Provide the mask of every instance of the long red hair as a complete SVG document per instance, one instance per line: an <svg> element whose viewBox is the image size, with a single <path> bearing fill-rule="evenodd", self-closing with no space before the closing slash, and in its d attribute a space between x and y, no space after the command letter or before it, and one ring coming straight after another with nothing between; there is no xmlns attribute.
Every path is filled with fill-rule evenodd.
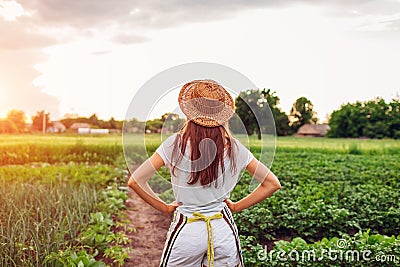
<svg viewBox="0 0 400 267"><path fill-rule="evenodd" d="M188 121L178 134L174 142L174 146L172 154L172 174L175 175L176 166L180 161L185 153L188 142L190 143L190 153L191 171L188 183L190 185L194 185L199 181L202 186L210 186L215 180L215 186L217 186L218 172L220 167L223 174L225 170L224 161L224 157L228 156L230 160L230 168L232 172L236 172L236 164L235 155L233 147L235 144L234 140L229 131L228 127L222 125L214 127L207 127L199 125L191 121ZM208 138L214 142L200 142Z"/></svg>

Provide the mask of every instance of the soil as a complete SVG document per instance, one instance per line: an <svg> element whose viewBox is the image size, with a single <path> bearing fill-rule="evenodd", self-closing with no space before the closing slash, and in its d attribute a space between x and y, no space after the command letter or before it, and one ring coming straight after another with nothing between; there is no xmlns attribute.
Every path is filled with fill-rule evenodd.
<svg viewBox="0 0 400 267"><path fill-rule="evenodd" d="M130 226L136 229L136 233L130 233L129 236L132 241L130 245L132 249L129 259L126 260L124 266L133 267L155 267L159 266L162 252L166 238L167 232L172 219L172 215L166 215L156 210L146 203L139 197L134 192L130 191L128 200L126 204L128 208L127 214L128 218L131 222Z"/></svg>

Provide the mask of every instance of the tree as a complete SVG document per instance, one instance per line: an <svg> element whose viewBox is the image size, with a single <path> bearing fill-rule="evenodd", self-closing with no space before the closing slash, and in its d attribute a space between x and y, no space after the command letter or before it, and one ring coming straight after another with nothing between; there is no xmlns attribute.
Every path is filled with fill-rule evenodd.
<svg viewBox="0 0 400 267"><path fill-rule="evenodd" d="M364 126L362 130L362 136L365 136L373 138L381 138L390 136L390 117L388 116L389 110L389 105L381 98L375 98L375 99L365 102L360 110L362 113L362 118L365 117L365 122Z"/></svg>
<svg viewBox="0 0 400 267"><path fill-rule="evenodd" d="M354 104L350 104L343 105L340 109L333 112L329 121L330 129L327 136L334 137L349 137L354 138L362 136L363 127L366 118L363 116L361 111L362 103L358 102Z"/></svg>
<svg viewBox="0 0 400 267"><path fill-rule="evenodd" d="M294 132L298 132L296 131L303 125L308 123L315 124L317 121L316 113L313 109L313 105L310 100L305 97L299 97L295 102L292 107L290 112L291 122L291 126Z"/></svg>
<svg viewBox="0 0 400 267"><path fill-rule="evenodd" d="M248 131L244 128L243 130L243 126L241 118L239 117L237 113L235 113L229 121L229 129L230 129L232 133L237 134L246 134L247 132Z"/></svg>
<svg viewBox="0 0 400 267"><path fill-rule="evenodd" d="M289 125L289 119L287 115L284 112L277 108L271 109L274 116L276 130L276 134L279 136L285 136L293 134L293 132L290 126Z"/></svg>
<svg viewBox="0 0 400 267"><path fill-rule="evenodd" d="M90 124L93 125L100 127L100 123L98 118L96 114L94 114L90 116L89 119L88 118Z"/></svg>
<svg viewBox="0 0 400 267"><path fill-rule="evenodd" d="M0 133L14 133L18 131L17 127L11 122L8 120L4 119L0 119Z"/></svg>
<svg viewBox="0 0 400 267"><path fill-rule="evenodd" d="M389 124L390 137L397 139L400 139L400 97L393 99L391 103L389 105L389 110L388 114L390 123Z"/></svg>
<svg viewBox="0 0 400 267"><path fill-rule="evenodd" d="M241 92L235 101L236 109L236 113L240 118L245 127L248 134L251 135L256 132L260 140L261 138L261 133L273 134L284 135L290 134L289 121L285 113L280 110L277 106L280 100L278 96L276 96L276 92L273 92L269 89L264 89L262 90L249 90ZM239 125L236 117L231 120L231 125L235 127ZM257 122L257 118L262 121ZM272 126L275 124L276 129Z"/></svg>
<svg viewBox="0 0 400 267"><path fill-rule="evenodd" d="M36 115L32 116L32 125L33 129L40 131L43 131L43 117L45 120L45 128L46 126L46 129L50 122L50 113L45 113L45 111L44 110L36 112Z"/></svg>
<svg viewBox="0 0 400 267"><path fill-rule="evenodd" d="M7 114L6 120L8 121L15 126L16 133L17 132L23 132L25 129L25 125L26 117L24 112L19 110L12 110L7 113Z"/></svg>
<svg viewBox="0 0 400 267"><path fill-rule="evenodd" d="M253 133L257 132L258 136L258 139L261 139L261 131L259 123L258 124L256 115L261 114L263 108L264 102L263 93L259 90L248 90L240 93L235 102L236 107L236 111L235 111L242 121L245 126L248 135L252 135Z"/></svg>
<svg viewBox="0 0 400 267"><path fill-rule="evenodd" d="M98 124L95 125L91 124L91 123L90 119L85 117L81 117L77 116L77 117L64 118L60 120L66 127L66 128L70 128L74 123L86 123L90 124L93 128L100 128L102 127L98 125L100 125L102 121L100 120L98 120Z"/></svg>
<svg viewBox="0 0 400 267"><path fill-rule="evenodd" d="M175 113L171 113L167 112L169 113L165 113L161 116L161 120L164 122L170 120L174 121L178 119L179 119L179 115Z"/></svg>
<svg viewBox="0 0 400 267"><path fill-rule="evenodd" d="M145 129L151 131L153 133L155 133L160 132L163 125L163 121L162 120L157 118L152 120L146 121L146 124Z"/></svg>
<svg viewBox="0 0 400 267"><path fill-rule="evenodd" d="M109 128L110 129L115 129L117 128L117 124L115 119L113 118L115 117L111 117L109 121L108 120Z"/></svg>
<svg viewBox="0 0 400 267"><path fill-rule="evenodd" d="M163 126L162 127L164 132L175 132L182 128L186 120L182 118L179 117L179 114L173 113L166 113L161 116L161 121L163 122Z"/></svg>
<svg viewBox="0 0 400 267"><path fill-rule="evenodd" d="M360 137L377 138L391 137L392 138L400 138L400 101L397 99L393 99L391 103L387 104L382 98L375 98L375 99L363 102L349 103L341 106L340 109L334 111L329 122L330 128L327 136L334 137L345 137L356 138Z"/></svg>
<svg viewBox="0 0 400 267"><path fill-rule="evenodd" d="M142 130L145 126L145 122L141 121L140 122L137 118L133 118L129 120L124 122L124 130L127 130L131 128L137 128L138 130Z"/></svg>

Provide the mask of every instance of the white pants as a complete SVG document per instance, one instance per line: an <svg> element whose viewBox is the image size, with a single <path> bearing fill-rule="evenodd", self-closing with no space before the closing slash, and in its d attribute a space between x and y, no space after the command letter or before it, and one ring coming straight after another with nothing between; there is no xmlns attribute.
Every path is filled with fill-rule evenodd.
<svg viewBox="0 0 400 267"><path fill-rule="evenodd" d="M205 221L199 221L187 223L187 217L176 210L168 232L161 260L160 267L200 267L208 265L207 256L208 235ZM236 226L229 208L225 207L221 212L224 218L211 220L214 243L214 261L215 267L228 267L243 266L243 262L238 234Z"/></svg>

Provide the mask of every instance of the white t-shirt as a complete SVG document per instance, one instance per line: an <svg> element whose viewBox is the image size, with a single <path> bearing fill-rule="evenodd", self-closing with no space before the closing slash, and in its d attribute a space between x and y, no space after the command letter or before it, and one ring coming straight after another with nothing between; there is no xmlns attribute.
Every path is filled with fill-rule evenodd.
<svg viewBox="0 0 400 267"><path fill-rule="evenodd" d="M163 160L166 167L170 169L172 186L176 202L183 204L177 210L185 215L189 216L196 211L208 216L221 211L225 205L224 200L230 197L230 193L237 183L240 174L254 158L251 152L236 139L234 137L233 150L236 160L236 172L231 170L230 158L227 156L224 157L224 173L222 173L220 167L217 182L217 188L214 183L209 186L201 186L199 181L193 185L189 185L191 165L190 160L190 143L187 144L185 153L182 160L178 163L175 169L175 177L171 172L172 168L171 161L174 141L177 136L177 132L164 141L156 150Z"/></svg>

